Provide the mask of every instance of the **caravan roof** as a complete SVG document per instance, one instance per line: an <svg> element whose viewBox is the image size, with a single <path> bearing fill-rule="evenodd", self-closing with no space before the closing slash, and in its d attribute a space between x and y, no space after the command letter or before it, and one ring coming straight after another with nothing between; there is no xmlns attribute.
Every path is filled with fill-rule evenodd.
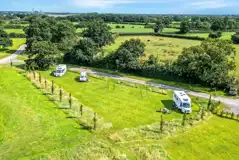
<svg viewBox="0 0 239 160"><path fill-rule="evenodd" d="M190 103L191 101L190 97L183 91L174 91L174 93L182 102L186 102Z"/></svg>
<svg viewBox="0 0 239 160"><path fill-rule="evenodd" d="M57 70L61 70L66 68L66 65L64 64L59 64L56 68Z"/></svg>

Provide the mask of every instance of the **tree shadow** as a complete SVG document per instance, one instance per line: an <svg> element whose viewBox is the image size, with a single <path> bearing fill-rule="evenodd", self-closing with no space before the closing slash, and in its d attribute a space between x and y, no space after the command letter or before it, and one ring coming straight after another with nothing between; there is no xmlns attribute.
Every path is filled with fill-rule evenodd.
<svg viewBox="0 0 239 160"><path fill-rule="evenodd" d="M181 113L179 109L178 111L178 109L173 107L173 101L171 100L161 100L162 104L163 102L164 107L172 111L179 113Z"/></svg>

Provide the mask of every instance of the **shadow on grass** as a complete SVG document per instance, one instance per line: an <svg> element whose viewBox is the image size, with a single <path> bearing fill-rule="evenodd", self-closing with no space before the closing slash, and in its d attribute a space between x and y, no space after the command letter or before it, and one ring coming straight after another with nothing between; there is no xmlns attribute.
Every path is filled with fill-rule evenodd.
<svg viewBox="0 0 239 160"><path fill-rule="evenodd" d="M162 104L163 102L164 107L172 111L179 113L181 113L181 111L175 108L173 108L173 101L171 100L161 100Z"/></svg>
<svg viewBox="0 0 239 160"><path fill-rule="evenodd" d="M63 110L70 110L72 108L66 107L57 107L58 109Z"/></svg>

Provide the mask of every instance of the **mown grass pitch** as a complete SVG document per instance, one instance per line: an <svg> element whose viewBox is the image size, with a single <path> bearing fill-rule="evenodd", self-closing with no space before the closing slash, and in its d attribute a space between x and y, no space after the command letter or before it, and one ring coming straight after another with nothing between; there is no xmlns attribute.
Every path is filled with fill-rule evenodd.
<svg viewBox="0 0 239 160"><path fill-rule="evenodd" d="M13 42L13 45L11 47L5 48L1 48L0 51L0 59L6 57L15 52L16 52L17 49L26 42L26 39L24 38L12 38Z"/></svg>
<svg viewBox="0 0 239 160"><path fill-rule="evenodd" d="M219 117L215 116L210 119L210 120L199 125L189 131L170 138L164 141L164 147L167 151L169 155L173 159L181 160L204 159L211 159L215 160L228 159L239 159L239 152L238 148L239 142L239 131L238 133L239 123L234 120L223 119Z"/></svg>
<svg viewBox="0 0 239 160"><path fill-rule="evenodd" d="M79 125L73 119L67 119L65 114L52 102L39 90L34 87L23 75L17 73L15 70L0 68L0 106L1 110L0 115L0 159L17 159L21 158L30 159L43 154L49 154L54 151L69 148L82 143L90 135L87 131L81 130Z"/></svg>
<svg viewBox="0 0 239 160"><path fill-rule="evenodd" d="M70 93L86 106L91 108L98 113L103 117L105 121L113 123L113 129L119 129L128 128L141 126L159 122L160 120L161 113L157 112L160 108L168 107L166 108L172 109L172 92L168 92L168 95L164 95L146 90L146 86L142 86L137 88L130 87L118 84L114 82L110 79L106 81L94 78L90 78L90 82L86 83L82 83L78 82L79 73L67 72L63 77L59 78L55 78L50 75L52 71L45 72L41 74L51 80L54 80L56 84L63 87L66 91ZM172 114L165 115L165 120L181 119L183 114L178 111L173 110ZM198 105L193 102L193 111L192 115L197 113L199 109ZM201 100L197 100L197 102L201 102Z"/></svg>

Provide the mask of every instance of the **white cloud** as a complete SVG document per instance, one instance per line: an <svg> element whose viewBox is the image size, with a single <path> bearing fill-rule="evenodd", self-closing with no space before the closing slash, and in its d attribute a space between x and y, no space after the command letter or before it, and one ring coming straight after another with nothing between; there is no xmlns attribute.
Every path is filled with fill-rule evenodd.
<svg viewBox="0 0 239 160"><path fill-rule="evenodd" d="M166 2L169 0L147 0L149 1L145 0L72 0L73 4L79 6L79 7L83 7L98 8L98 7L102 8L109 7L117 5L128 4L143 4L160 3Z"/></svg>
<svg viewBox="0 0 239 160"><path fill-rule="evenodd" d="M191 3L192 6L201 8L202 9L208 9L221 8L226 7L230 5L230 3L228 3L223 0L207 0L209 1L204 1Z"/></svg>

